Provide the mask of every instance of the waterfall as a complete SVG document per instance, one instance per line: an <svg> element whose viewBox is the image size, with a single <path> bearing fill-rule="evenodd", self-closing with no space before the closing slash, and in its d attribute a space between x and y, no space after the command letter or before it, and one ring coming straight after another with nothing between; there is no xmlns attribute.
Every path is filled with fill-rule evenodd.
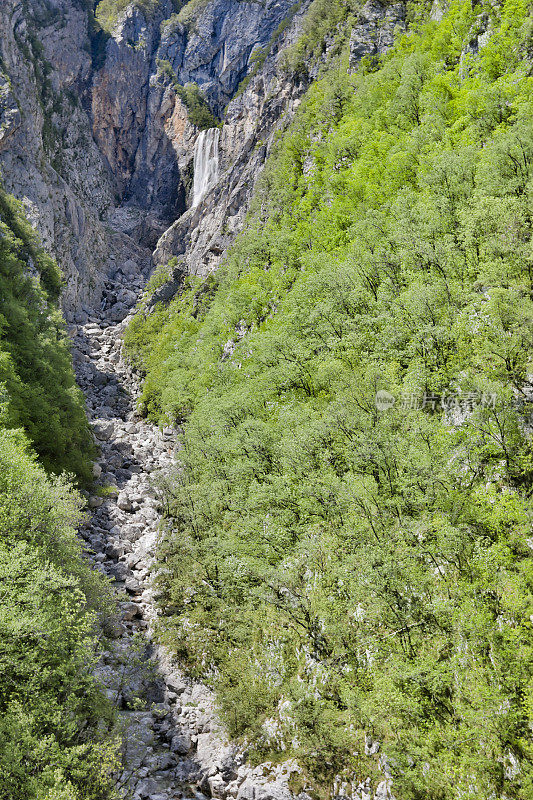
<svg viewBox="0 0 533 800"><path fill-rule="evenodd" d="M220 130L217 128L211 128L200 132L195 144L194 155L194 168L193 207L197 205L210 189L216 182L218 178L219 152L219 144Z"/></svg>

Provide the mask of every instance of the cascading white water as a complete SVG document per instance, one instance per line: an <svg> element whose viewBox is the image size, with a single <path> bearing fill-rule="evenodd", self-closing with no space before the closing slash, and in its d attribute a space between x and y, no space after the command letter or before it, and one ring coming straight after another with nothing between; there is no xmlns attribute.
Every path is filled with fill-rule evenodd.
<svg viewBox="0 0 533 800"><path fill-rule="evenodd" d="M196 206L216 182L218 178L219 154L219 144L220 130L217 128L211 128L200 132L195 144L194 155L194 174L193 197L193 206Z"/></svg>

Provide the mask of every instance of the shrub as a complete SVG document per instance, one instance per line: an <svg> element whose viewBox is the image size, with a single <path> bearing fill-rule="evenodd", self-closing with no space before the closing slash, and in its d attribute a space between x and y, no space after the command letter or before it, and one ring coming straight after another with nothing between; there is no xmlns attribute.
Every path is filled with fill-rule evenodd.
<svg viewBox="0 0 533 800"><path fill-rule="evenodd" d="M219 126L219 122L211 111L207 103L198 86L193 83L188 83L185 87L178 83L175 73L169 61L165 60L158 60L158 67L159 73L169 79L177 95L187 109L190 123L201 129L207 129Z"/></svg>
<svg viewBox="0 0 533 800"><path fill-rule="evenodd" d="M90 800L110 800L113 795L112 771L117 765L118 754L113 711L91 670L98 656L95 626L97 611L106 606L106 591L98 574L82 561L76 531L80 518L80 499L64 479L50 479L32 456L22 432L0 427L0 585L2 592L0 621L0 797L12 800L34 800L60 797Z"/></svg>
<svg viewBox="0 0 533 800"><path fill-rule="evenodd" d="M152 14L160 5L160 0L101 0L96 7L95 14L96 20L105 31L111 32L128 6L134 5L147 15Z"/></svg>

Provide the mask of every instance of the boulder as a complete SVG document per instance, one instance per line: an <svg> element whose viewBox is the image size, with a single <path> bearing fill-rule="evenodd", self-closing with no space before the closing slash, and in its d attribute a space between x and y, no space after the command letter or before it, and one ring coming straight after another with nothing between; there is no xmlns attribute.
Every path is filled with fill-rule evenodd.
<svg viewBox="0 0 533 800"><path fill-rule="evenodd" d="M141 592L141 587L139 581L132 577L128 577L125 582L125 588L130 594L137 595Z"/></svg>
<svg viewBox="0 0 533 800"><path fill-rule="evenodd" d="M139 605L132 602L128 602L122 605L122 613L124 621L130 621L137 617L142 615L142 611Z"/></svg>
<svg viewBox="0 0 533 800"><path fill-rule="evenodd" d="M105 617L102 622L102 628L106 636L112 639L118 639L126 632L124 627L118 618L114 616Z"/></svg>
<svg viewBox="0 0 533 800"><path fill-rule="evenodd" d="M109 566L107 570L109 575L115 578L116 581L121 582L129 580L130 572L124 563L118 562Z"/></svg>
<svg viewBox="0 0 533 800"><path fill-rule="evenodd" d="M102 505L104 501L102 497L96 496L95 497L94 495L90 497L88 501L88 505L90 509L94 509L98 508Z"/></svg>
<svg viewBox="0 0 533 800"><path fill-rule="evenodd" d="M152 706L151 711L154 716L159 719L165 718L170 712L170 708L163 703L157 703Z"/></svg>
<svg viewBox="0 0 533 800"><path fill-rule="evenodd" d="M104 441L108 441L113 434L114 430L114 423L110 420L105 420L101 419L95 421L92 426L95 434L96 438Z"/></svg>
<svg viewBox="0 0 533 800"><path fill-rule="evenodd" d="M124 304L119 302L114 304L109 311L109 318L114 321L121 322L128 316L129 310Z"/></svg>
<svg viewBox="0 0 533 800"><path fill-rule="evenodd" d="M180 734L172 737L170 748L172 752L177 753L180 755L186 755L192 747L192 743L190 737L185 734Z"/></svg>
<svg viewBox="0 0 533 800"><path fill-rule="evenodd" d="M131 511L132 506L131 501L128 495L124 492L120 492L117 501L117 506L122 510L127 511Z"/></svg>

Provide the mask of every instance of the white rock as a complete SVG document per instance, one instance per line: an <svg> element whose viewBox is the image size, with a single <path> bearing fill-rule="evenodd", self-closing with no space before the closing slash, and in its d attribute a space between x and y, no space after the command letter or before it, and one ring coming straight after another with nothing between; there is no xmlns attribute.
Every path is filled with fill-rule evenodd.
<svg viewBox="0 0 533 800"><path fill-rule="evenodd" d="M117 506L122 510L126 511L130 511L132 507L130 499L126 493L121 492L118 497L117 502Z"/></svg>

